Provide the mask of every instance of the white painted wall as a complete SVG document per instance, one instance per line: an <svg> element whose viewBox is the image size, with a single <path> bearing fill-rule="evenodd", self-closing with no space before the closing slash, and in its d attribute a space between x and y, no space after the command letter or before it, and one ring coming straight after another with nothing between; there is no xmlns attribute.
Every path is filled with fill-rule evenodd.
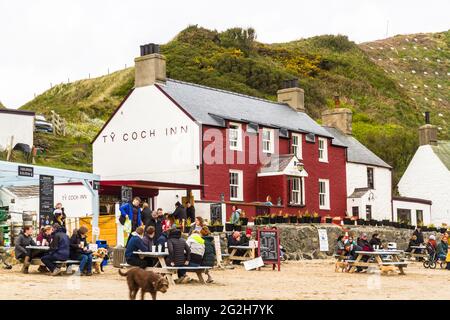
<svg viewBox="0 0 450 320"><path fill-rule="evenodd" d="M8 206L11 212L11 220L14 222L22 222L22 217L21 213L25 211L39 212L39 197L25 197L19 198L4 188L0 188L0 201L2 206ZM14 202L13 204L12 199Z"/></svg>
<svg viewBox="0 0 450 320"><path fill-rule="evenodd" d="M82 185L55 185L54 190L54 194L55 204L61 202L64 208L64 211L67 217L71 218L74 217L83 217L92 215L92 196L88 190Z"/></svg>
<svg viewBox="0 0 450 320"><path fill-rule="evenodd" d="M102 131L93 145L93 172L102 176L102 180L143 180L163 182L195 184L200 184L200 127L153 85L144 87L136 88ZM170 134L170 128L176 128L178 134ZM181 127L188 129L181 132ZM150 138L150 132L155 133Z"/></svg>
<svg viewBox="0 0 450 320"><path fill-rule="evenodd" d="M11 136L14 136L13 144L14 146L18 143L23 143L29 145L30 147L33 145L34 123L34 117L31 115L25 115L4 113L0 112L0 151L4 151L10 143L11 139Z"/></svg>
<svg viewBox="0 0 450 320"><path fill-rule="evenodd" d="M352 206L359 206L360 217L365 219L366 205L372 205L372 218L378 220L388 219L391 220L392 216L392 208L391 204L392 198L392 177L391 170L385 168L354 163L347 162L346 166L347 176L347 194L351 195L355 188L362 188L367 187L367 167L370 167L374 169L374 189L372 191L374 196L374 200L368 201L368 195L363 197L360 201L351 201L354 199L347 199L347 211L351 216Z"/></svg>
<svg viewBox="0 0 450 320"><path fill-rule="evenodd" d="M432 206L425 204L406 201L393 200L393 205L394 221L398 221L397 216L397 209L404 209L411 210L411 225L417 226L417 217L416 210L422 210L423 212L423 225L428 225L433 222L431 222L431 210Z"/></svg>
<svg viewBox="0 0 450 320"><path fill-rule="evenodd" d="M431 224L438 225L445 223L450 224L450 173L433 151L430 145L425 145L419 147L404 174L400 180L398 185L398 189L401 196L425 199L432 201L431 218Z"/></svg>

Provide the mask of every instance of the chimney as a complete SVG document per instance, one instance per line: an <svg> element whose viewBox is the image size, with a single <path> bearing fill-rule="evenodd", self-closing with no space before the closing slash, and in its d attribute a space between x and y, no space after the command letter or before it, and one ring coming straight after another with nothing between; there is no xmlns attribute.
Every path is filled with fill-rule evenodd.
<svg viewBox="0 0 450 320"><path fill-rule="evenodd" d="M322 125L335 128L347 135L352 135L352 111L347 108L340 108L340 99L338 94L335 94L333 98L334 98L335 107L333 109L329 109L322 112Z"/></svg>
<svg viewBox="0 0 450 320"><path fill-rule="evenodd" d="M282 89L277 91L277 101L283 103L287 103L290 107L296 111L301 112L305 112L304 101L304 90L298 87L298 79L293 79L289 80L284 80L283 82Z"/></svg>
<svg viewBox="0 0 450 320"><path fill-rule="evenodd" d="M437 127L431 124L430 121L430 112L428 111L426 112L425 113L425 125L421 126L419 129L419 144L422 145L437 145Z"/></svg>
<svg viewBox="0 0 450 320"><path fill-rule="evenodd" d="M144 45L140 46L140 57L135 58L135 88L139 87L148 86L157 83L165 83L166 79L166 58L160 54L160 49L159 45L152 43Z"/></svg>

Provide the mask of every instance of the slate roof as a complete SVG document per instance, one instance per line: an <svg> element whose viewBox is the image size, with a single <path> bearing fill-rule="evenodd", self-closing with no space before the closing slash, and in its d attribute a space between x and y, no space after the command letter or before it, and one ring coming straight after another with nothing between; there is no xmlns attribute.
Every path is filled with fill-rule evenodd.
<svg viewBox="0 0 450 320"><path fill-rule="evenodd" d="M12 187L3 187L7 190L19 198L36 197L40 196L39 195L39 186L16 186Z"/></svg>
<svg viewBox="0 0 450 320"><path fill-rule="evenodd" d="M292 154L288 154L286 155L273 155L270 159L265 165L261 167L260 172L280 172L284 171L294 157L294 155Z"/></svg>
<svg viewBox="0 0 450 320"><path fill-rule="evenodd" d="M330 127L322 127L326 130L332 135L334 136L332 143L339 142L347 147L347 161L350 162L365 164L376 166L383 167L391 169L392 167L381 159L365 146L358 141L357 139L350 135L343 134L340 130Z"/></svg>
<svg viewBox="0 0 450 320"><path fill-rule="evenodd" d="M332 135L318 124L304 112L297 112L285 104L223 90L208 87L204 86L171 79L168 78L165 85L158 84L157 86L174 100L189 114L196 120L203 124L217 126L225 126L223 119L247 122L253 122L263 126L278 128L284 128L289 130L310 133L326 137L333 138ZM339 145L338 141L335 145Z"/></svg>
<svg viewBox="0 0 450 320"><path fill-rule="evenodd" d="M433 151L447 168L450 172L450 141L438 141L437 145L431 145L431 147Z"/></svg>
<svg viewBox="0 0 450 320"><path fill-rule="evenodd" d="M353 192L348 198L360 198L364 196L370 189L366 187L367 188L355 188Z"/></svg>

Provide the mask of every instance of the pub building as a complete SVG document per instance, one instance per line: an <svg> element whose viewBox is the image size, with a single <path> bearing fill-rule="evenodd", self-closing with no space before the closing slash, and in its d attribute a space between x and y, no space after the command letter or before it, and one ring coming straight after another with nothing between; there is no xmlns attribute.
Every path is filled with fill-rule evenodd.
<svg viewBox="0 0 450 320"><path fill-rule="evenodd" d="M347 147L305 113L303 89L299 88L296 80L285 81L282 88L277 93L277 102L171 79L166 77L166 58L160 54L158 45L150 44L141 47L141 56L135 59L135 86L105 124L93 141L93 172L101 176L100 191L101 212L113 211L113 203L120 200L122 187L132 187L132 196L139 196L148 201L152 209L161 207L167 212L173 212L175 202L189 200L195 202L196 214L209 219L211 205L221 204L224 219L230 216L232 205L236 204L249 218L258 213L317 213L321 216L345 216L347 208L346 165ZM269 196L273 205L265 205Z"/></svg>

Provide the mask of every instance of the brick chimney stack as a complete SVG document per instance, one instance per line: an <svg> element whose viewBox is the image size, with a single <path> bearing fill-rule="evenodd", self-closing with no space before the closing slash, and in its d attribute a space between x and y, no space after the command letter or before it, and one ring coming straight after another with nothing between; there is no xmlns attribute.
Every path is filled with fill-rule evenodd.
<svg viewBox="0 0 450 320"><path fill-rule="evenodd" d="M350 135L352 134L352 111L347 108L340 108L340 98L338 94L335 94L333 98L334 100L335 106L333 109L329 109L322 112L322 123L324 126L336 128L345 134Z"/></svg>
<svg viewBox="0 0 450 320"><path fill-rule="evenodd" d="M437 127L431 124L430 117L430 112L428 111L426 112L425 113L425 125L421 126L419 129L419 144L422 145L437 145Z"/></svg>
<svg viewBox="0 0 450 320"><path fill-rule="evenodd" d="M290 107L296 111L301 112L305 112L304 99L304 90L298 87L298 79L293 79L291 80L287 80L283 81L283 85L281 89L277 91L277 101L283 103L287 103Z"/></svg>
<svg viewBox="0 0 450 320"><path fill-rule="evenodd" d="M152 43L144 45L143 44L140 48L141 53L140 57L135 58L135 88L140 87L152 85L156 83L165 83L166 79L166 58L160 54L160 49L159 45Z"/></svg>

